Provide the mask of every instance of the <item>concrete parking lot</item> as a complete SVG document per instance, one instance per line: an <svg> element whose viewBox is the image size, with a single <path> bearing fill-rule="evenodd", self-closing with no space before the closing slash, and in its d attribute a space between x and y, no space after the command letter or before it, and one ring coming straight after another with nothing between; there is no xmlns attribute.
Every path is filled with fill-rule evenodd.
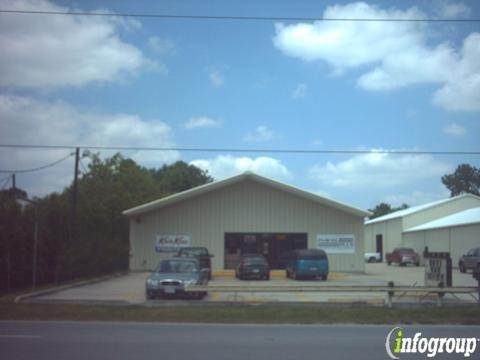
<svg viewBox="0 0 480 360"><path fill-rule="evenodd" d="M332 273L328 281L314 280L307 280L295 281L284 277L282 272L276 272L270 281L241 281L234 278L232 274L223 273L214 277L210 285L254 285L267 287L292 284L308 286L317 285L326 286L339 285L386 285L391 280L397 285L424 286L424 267L408 267L388 266L382 263L376 264L366 264L366 274ZM73 288L42 296L36 299L40 301L81 302L105 302L139 304L145 303L145 283L148 273L130 273L123 276L92 284ZM345 303L358 302L382 305L386 300L386 294L380 293L348 293L338 292L334 293L320 292L275 292L256 293L241 292L237 293L210 293L203 301L215 302L242 301L251 303L260 302L322 302ZM476 282L469 273L461 274L457 269L453 269L453 286L476 286ZM474 302L474 298L469 295L445 295L445 302L451 301ZM396 301L409 302L419 302L419 298L413 298L404 294L400 294ZM435 302L437 298L430 296L423 296L422 302ZM166 300L148 300L149 304L161 303Z"/></svg>

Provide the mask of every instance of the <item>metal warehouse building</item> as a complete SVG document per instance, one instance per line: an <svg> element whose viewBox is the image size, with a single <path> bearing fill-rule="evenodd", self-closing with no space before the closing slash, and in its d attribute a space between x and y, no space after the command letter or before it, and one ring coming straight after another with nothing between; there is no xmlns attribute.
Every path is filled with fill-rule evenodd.
<svg viewBox="0 0 480 360"><path fill-rule="evenodd" d="M431 252L449 252L454 266L458 266L458 260L471 249L480 247L480 207L477 207L459 212L409 229L404 232L404 246L414 248L418 253L422 253L423 249L427 246Z"/></svg>
<svg viewBox="0 0 480 360"><path fill-rule="evenodd" d="M242 174L204 185L176 194L124 211L124 215L130 217L130 270L148 270L153 268L163 256L171 256L171 252L182 246L198 246L207 247L214 255L212 267L214 271L234 268L243 253L261 253L266 256L272 268L279 268L283 254L295 249L310 248L324 248L328 254L331 271L364 272L364 232L363 228L364 218L370 214L365 211L246 171Z"/></svg>
<svg viewBox="0 0 480 360"><path fill-rule="evenodd" d="M422 235L411 235L414 229L421 229L422 226L433 223L451 215L458 214L466 210L480 206L480 197L470 194L462 195L402 210L373 219L365 222L365 248L367 252L377 252L381 253L383 258L387 252L391 252L395 247L414 247L421 256L426 245L429 247L429 251L435 251L450 252L455 265L457 254L463 251L464 247L471 243L480 246L480 242L479 233L469 235L470 240L462 240L449 242L448 245L443 235L435 231L429 232L428 238L421 238Z"/></svg>

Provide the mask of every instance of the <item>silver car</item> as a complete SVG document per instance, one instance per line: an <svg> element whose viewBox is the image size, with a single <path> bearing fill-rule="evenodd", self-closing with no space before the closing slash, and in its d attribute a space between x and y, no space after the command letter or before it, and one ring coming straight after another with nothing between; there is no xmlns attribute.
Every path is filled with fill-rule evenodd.
<svg viewBox="0 0 480 360"><path fill-rule="evenodd" d="M198 260L194 258L173 258L161 261L147 279L146 284L146 295L147 299L152 299L158 296L189 296L200 299L208 293L204 292L186 292L184 287L191 285L207 285L209 272L205 269L201 269Z"/></svg>

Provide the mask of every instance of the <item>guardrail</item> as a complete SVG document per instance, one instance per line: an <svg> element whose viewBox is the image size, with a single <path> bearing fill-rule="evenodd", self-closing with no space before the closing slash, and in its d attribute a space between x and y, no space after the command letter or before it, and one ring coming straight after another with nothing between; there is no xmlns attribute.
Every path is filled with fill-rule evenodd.
<svg viewBox="0 0 480 360"><path fill-rule="evenodd" d="M470 294L477 302L480 306L480 287L447 287L396 286L391 281L388 286L345 286L311 285L307 286L303 285L285 285L255 286L249 285L245 286L231 285L217 285L201 286L195 285L186 287L185 291L192 292L215 292L234 293L237 300L238 293L249 293L289 292L347 292L374 292L387 293L388 297L388 301L387 305L390 309L393 305L393 298L395 294L402 293L402 295L409 293L421 294L427 296L431 294L437 295L437 305L442 307L444 294ZM477 298L473 295L475 293L479 294Z"/></svg>

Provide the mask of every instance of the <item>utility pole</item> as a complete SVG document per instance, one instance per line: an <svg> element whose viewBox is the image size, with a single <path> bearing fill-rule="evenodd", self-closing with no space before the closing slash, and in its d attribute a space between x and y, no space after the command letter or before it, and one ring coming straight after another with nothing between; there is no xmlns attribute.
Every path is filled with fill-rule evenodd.
<svg viewBox="0 0 480 360"><path fill-rule="evenodd" d="M77 204L78 181L79 160L80 152L80 148L76 147L75 157L74 180L73 184L72 195L71 213L70 226L70 240L72 244L75 241L76 237L76 226Z"/></svg>
<svg viewBox="0 0 480 360"><path fill-rule="evenodd" d="M12 186L13 192L15 195L16 191L16 175L14 172L12 175Z"/></svg>

